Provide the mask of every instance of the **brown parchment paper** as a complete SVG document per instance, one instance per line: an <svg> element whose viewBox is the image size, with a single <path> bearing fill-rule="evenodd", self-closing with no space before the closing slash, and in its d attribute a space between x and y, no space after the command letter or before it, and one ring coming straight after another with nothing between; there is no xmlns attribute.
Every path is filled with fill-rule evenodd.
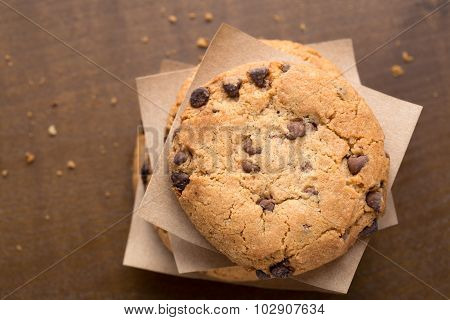
<svg viewBox="0 0 450 320"><path fill-rule="evenodd" d="M335 51L333 51L333 43L323 43L325 44L321 44L314 46L319 50L323 51L324 55L325 56L334 61L333 54L338 57L342 55L336 54L339 50L336 49L338 45L334 44ZM319 272L314 272L320 270L323 268L319 268L319 269L307 274L311 274L307 278L305 273L304 281L307 282L315 281L314 284L317 284L317 278L323 278L323 276L319 274L321 273ZM342 260L341 264L345 266L346 265L350 265L347 263L348 264L342 263L345 262L347 258L347 260L354 261L354 259L349 259L346 257L350 257L353 250L352 248L351 252L350 252L340 259L336 260L337 263L339 261L337 260ZM336 279L336 273L331 272L334 270L332 270L326 273L329 275L333 275L332 279L333 278ZM328 50L324 49L324 45L326 47L327 45L331 48L330 53L329 53L324 52ZM377 92L373 92L369 89L367 94L371 94L375 96L376 99ZM169 74L167 75L164 76L168 79L172 79L170 78L176 75L174 74ZM356 254L356 256L359 256L358 261L357 259L356 263L357 264L353 263L355 270L361 255ZM213 260L215 261L212 261L214 267L219 266L221 265L216 263L217 261ZM157 81L156 78L152 80L155 80L157 83L158 81L161 84L160 80L162 79L157 79ZM396 219L395 218L394 222L391 222L386 225L391 225L392 223L396 223ZM415 121L413 120L414 123L413 124L410 131L412 132L413 126L414 128ZM397 113L397 109L393 107L392 110ZM163 113L164 122L165 124L165 119L166 115L164 114ZM330 289L334 291L333 289L334 288L336 288L336 285L332 285L333 288L332 289ZM189 252L192 250L182 250L185 252ZM349 73L351 72L350 71L346 74L350 79ZM186 78L187 75L183 75L183 77L182 79ZM351 272L351 277L353 277L353 273L355 272ZM329 265L322 267L325 268L325 267L329 268ZM340 65L341 69L345 69L341 66L343 65ZM154 117L154 112L152 112L152 116ZM241 60L239 64L243 63L242 60ZM341 288L340 291L340 292L344 292ZM231 31L235 31L237 30L233 30L231 27ZM262 45L258 43L258 47ZM356 78L356 81L360 80L358 79L360 78ZM157 89L162 89L157 87L159 86L156 86ZM353 58L353 55L351 51L351 55ZM174 98L175 94L174 94L170 96L173 96ZM204 64L205 62L207 57L205 57L205 59ZM271 59L273 59L273 56L271 56ZM178 91L178 86L180 85L177 85L177 89ZM355 249L355 252L359 251ZM218 35L219 37L220 33L220 31ZM370 103L368 104L372 106ZM393 216L395 217L395 213ZM175 242L179 242L177 241L175 240ZM249 36L244 35L247 37ZM351 79L354 80L355 82L355 79ZM364 87L363 89L360 90L364 90ZM230 33L233 34L233 32ZM248 40L247 38L246 42ZM322 45L322 47L319 46ZM235 53L237 52L235 51L234 51ZM355 78L354 75L353 78ZM167 226L166 229L168 229ZM175 251L178 252L178 251L179 250ZM210 53L209 51L208 54ZM283 59L286 60L288 59ZM139 84L139 79L138 82ZM417 107L416 110L417 112ZM417 115L418 117L418 112ZM383 127L383 122L382 125ZM409 141L409 136L408 139ZM391 156L392 158L392 153ZM183 216L184 218L184 213Z"/></svg>

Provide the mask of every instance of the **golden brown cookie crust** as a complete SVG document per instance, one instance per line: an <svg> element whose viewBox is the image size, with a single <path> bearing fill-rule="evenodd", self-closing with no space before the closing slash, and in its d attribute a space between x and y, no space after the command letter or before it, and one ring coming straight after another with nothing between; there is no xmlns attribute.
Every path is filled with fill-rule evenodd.
<svg viewBox="0 0 450 320"><path fill-rule="evenodd" d="M259 270L276 277L299 274L318 267L344 254L356 241L360 232L384 212L389 161L384 152L384 136L382 130L367 104L343 78L308 64L292 64L288 70L281 62L265 62L241 66L218 76L204 86L209 96L204 106L205 92L200 92L182 114L181 130L175 135L168 160L175 192L184 210L198 230L217 249L238 265ZM239 98L230 98L223 86L229 79L240 80ZM261 80L253 70L266 67L268 75ZM173 160L182 152L186 159L181 163Z"/></svg>

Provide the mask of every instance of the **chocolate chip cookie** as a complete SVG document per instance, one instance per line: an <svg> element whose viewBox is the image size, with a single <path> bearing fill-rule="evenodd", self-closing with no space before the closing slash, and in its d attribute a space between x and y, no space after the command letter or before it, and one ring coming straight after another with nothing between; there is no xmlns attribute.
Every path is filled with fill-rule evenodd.
<svg viewBox="0 0 450 320"><path fill-rule="evenodd" d="M184 210L200 233L218 250L238 265L255 270L255 275L262 279L273 277L284 278L314 269L344 254L360 236L365 236L376 228L376 219L384 212L389 161L384 151L384 136L381 127L365 102L344 78L309 64L288 64L281 62L262 62L241 66L219 75L194 91L181 117L181 125L174 137L168 157L170 176L174 192Z"/></svg>

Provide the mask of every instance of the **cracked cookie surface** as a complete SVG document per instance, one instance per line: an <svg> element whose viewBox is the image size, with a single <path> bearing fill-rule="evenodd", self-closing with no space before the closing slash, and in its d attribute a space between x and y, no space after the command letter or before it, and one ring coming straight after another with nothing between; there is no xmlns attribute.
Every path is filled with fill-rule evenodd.
<svg viewBox="0 0 450 320"><path fill-rule="evenodd" d="M254 269L260 278L275 277L284 278L316 268L342 255L353 245L361 231L373 229L375 219L384 212L389 161L384 151L384 136L380 126L366 103L346 81L332 73L307 64L286 64L279 62L262 62L241 66L220 75L197 90L194 98L182 114L180 127L172 143L168 159L174 190L182 207L198 230L214 247L240 266ZM239 84L238 93L226 89L230 79Z"/></svg>

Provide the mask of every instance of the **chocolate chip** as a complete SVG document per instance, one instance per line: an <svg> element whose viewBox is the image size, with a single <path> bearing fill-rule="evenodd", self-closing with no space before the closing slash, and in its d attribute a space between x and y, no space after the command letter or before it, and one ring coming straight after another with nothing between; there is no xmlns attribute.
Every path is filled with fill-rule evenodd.
<svg viewBox="0 0 450 320"><path fill-rule="evenodd" d="M189 177L186 173L182 172L173 172L171 176L172 185L181 192L182 192L189 183L190 181Z"/></svg>
<svg viewBox="0 0 450 320"><path fill-rule="evenodd" d="M367 226L360 232L358 236L361 237L366 237L370 235L378 230L378 226L376 218L372 223L371 225Z"/></svg>
<svg viewBox="0 0 450 320"><path fill-rule="evenodd" d="M235 98L239 97L239 90L241 86L242 82L240 79L236 78L225 78L223 84L223 88L229 97L234 98Z"/></svg>
<svg viewBox="0 0 450 320"><path fill-rule="evenodd" d="M173 160L174 164L179 165L180 165L185 162L188 158L188 157L187 153L183 152L184 151L180 151L176 153Z"/></svg>
<svg viewBox="0 0 450 320"><path fill-rule="evenodd" d="M250 137L247 137L243 142L243 150L250 155L259 154L261 153L261 148L259 147L253 147L253 142Z"/></svg>
<svg viewBox="0 0 450 320"><path fill-rule="evenodd" d="M290 266L288 259L284 259L284 260L276 264L272 265L269 269L272 275L277 278L287 278L292 275L295 270L294 268Z"/></svg>
<svg viewBox="0 0 450 320"><path fill-rule="evenodd" d="M258 202L258 203L265 211L269 211L273 212L275 205L274 201L271 199L260 199Z"/></svg>
<svg viewBox="0 0 450 320"><path fill-rule="evenodd" d="M306 161L302 163L300 169L304 172L308 172L312 170L312 166L310 162L308 161Z"/></svg>
<svg viewBox="0 0 450 320"><path fill-rule="evenodd" d="M351 155L347 160L348 167L351 174L354 175L358 174L368 161L368 156L364 155L358 155L360 156L355 155Z"/></svg>
<svg viewBox="0 0 450 320"><path fill-rule="evenodd" d="M210 94L207 88L201 87L196 89L192 92L190 99L190 103L192 107L197 108L198 108L204 105L208 102Z"/></svg>
<svg viewBox="0 0 450 320"><path fill-rule="evenodd" d="M366 197L366 201L367 205L373 209L377 212L380 212L382 207L383 200L383 196L381 192L379 191L371 191L367 193Z"/></svg>
<svg viewBox="0 0 450 320"><path fill-rule="evenodd" d="M280 68L282 72L286 72L290 69L290 65L288 64L282 64Z"/></svg>
<svg viewBox="0 0 450 320"><path fill-rule="evenodd" d="M298 137L303 137L305 134L305 126L303 122L304 121L291 121L287 126L289 132L286 136L286 138L290 140L294 140Z"/></svg>
<svg viewBox="0 0 450 320"><path fill-rule="evenodd" d="M140 170L141 177L142 183L143 181L144 186L148 186L147 185L149 181L149 177L151 173L150 162L148 158L146 158L143 163Z"/></svg>
<svg viewBox="0 0 450 320"><path fill-rule="evenodd" d="M265 67L258 67L260 68L255 68L250 70L249 73L251 79L257 87L258 87L262 88L266 86L266 79L264 79L268 76L269 72L269 69Z"/></svg>
<svg viewBox="0 0 450 320"><path fill-rule="evenodd" d="M258 279L262 280L266 280L271 278L271 276L263 271L261 270L256 270L256 272L255 272Z"/></svg>
<svg viewBox="0 0 450 320"><path fill-rule="evenodd" d="M260 171L260 167L257 165L252 163L251 161L247 160L243 160L242 163L242 167L243 171L247 173L258 172Z"/></svg>
<svg viewBox="0 0 450 320"><path fill-rule="evenodd" d="M305 192L312 195L317 195L320 193L313 187L307 187L304 189L304 193Z"/></svg>

